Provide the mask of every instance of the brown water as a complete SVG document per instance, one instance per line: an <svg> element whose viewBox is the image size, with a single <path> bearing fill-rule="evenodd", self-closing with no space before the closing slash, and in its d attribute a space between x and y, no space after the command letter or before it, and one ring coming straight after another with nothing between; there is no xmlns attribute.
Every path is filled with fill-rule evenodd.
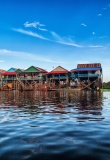
<svg viewBox="0 0 110 160"><path fill-rule="evenodd" d="M110 92L96 92L84 91L80 92L75 91L71 92L61 91L44 92L36 91L35 92L29 91L24 92L14 91L7 92L3 91L5 92L0 92L0 160L54 160L58 159L67 160L78 160L82 159L87 160L110 160Z"/></svg>

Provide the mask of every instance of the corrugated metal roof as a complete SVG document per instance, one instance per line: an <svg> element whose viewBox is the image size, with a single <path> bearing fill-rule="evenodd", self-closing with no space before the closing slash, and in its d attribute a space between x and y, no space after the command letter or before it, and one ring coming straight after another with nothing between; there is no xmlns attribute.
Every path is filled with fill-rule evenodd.
<svg viewBox="0 0 110 160"><path fill-rule="evenodd" d="M42 72L47 73L47 71L41 68L37 67L35 68L37 68Z"/></svg>
<svg viewBox="0 0 110 160"><path fill-rule="evenodd" d="M7 72L14 72L19 68L13 68L13 67L9 69L8 68Z"/></svg>
<svg viewBox="0 0 110 160"><path fill-rule="evenodd" d="M92 71L103 70L101 69L103 68L99 67L94 68L96 67L92 68L78 68L71 70L71 72L84 71Z"/></svg>
<svg viewBox="0 0 110 160"><path fill-rule="evenodd" d="M15 72L5 72L0 75L17 75L19 73Z"/></svg>
<svg viewBox="0 0 110 160"><path fill-rule="evenodd" d="M22 72L26 70L18 68L16 71L17 72Z"/></svg>
<svg viewBox="0 0 110 160"><path fill-rule="evenodd" d="M38 72L39 74L40 71L37 67L33 66L31 66L24 71L25 72Z"/></svg>
<svg viewBox="0 0 110 160"><path fill-rule="evenodd" d="M35 66L31 66L24 71L25 72L36 72L41 73L39 72L46 73L47 73L47 71L41 68Z"/></svg>
<svg viewBox="0 0 110 160"><path fill-rule="evenodd" d="M58 66L51 71L52 72L66 72L64 71L68 72L69 71L61 66Z"/></svg>

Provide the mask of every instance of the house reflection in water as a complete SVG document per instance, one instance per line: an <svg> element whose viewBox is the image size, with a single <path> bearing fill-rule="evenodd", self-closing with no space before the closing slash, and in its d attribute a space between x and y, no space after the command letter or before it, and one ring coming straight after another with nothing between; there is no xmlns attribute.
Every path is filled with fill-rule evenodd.
<svg viewBox="0 0 110 160"><path fill-rule="evenodd" d="M69 117L74 116L78 121L89 120L103 120L102 113L103 107L102 109L103 103L103 93L101 92L93 91L86 91L82 90L84 91L72 91L74 92L66 91L54 91L50 92L36 91L35 92L31 91L22 91L24 92L16 91L10 91L0 92L0 107L13 107L20 108L18 107L25 108L23 107L27 108L26 112L32 113L31 112L31 109L34 109L35 112L35 114L40 113L56 114L56 113L64 115L64 114L68 114ZM34 112L32 112L33 115L34 113Z"/></svg>

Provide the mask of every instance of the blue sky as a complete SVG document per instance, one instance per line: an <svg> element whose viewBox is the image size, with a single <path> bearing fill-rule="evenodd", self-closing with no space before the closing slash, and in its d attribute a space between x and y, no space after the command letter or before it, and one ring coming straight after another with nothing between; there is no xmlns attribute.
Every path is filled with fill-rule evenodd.
<svg viewBox="0 0 110 160"><path fill-rule="evenodd" d="M101 63L103 69L103 73L104 81L110 81L110 0L1 0L0 3L0 69L5 69L7 70L12 67L20 68L25 69L32 65L40 67L46 69L48 72L59 65L69 70L76 68L78 63Z"/></svg>

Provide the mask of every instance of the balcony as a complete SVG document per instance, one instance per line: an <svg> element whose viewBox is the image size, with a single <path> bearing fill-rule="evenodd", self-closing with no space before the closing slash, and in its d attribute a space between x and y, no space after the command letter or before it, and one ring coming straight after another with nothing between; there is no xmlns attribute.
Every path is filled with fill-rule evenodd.
<svg viewBox="0 0 110 160"><path fill-rule="evenodd" d="M52 79L67 79L69 77L67 76L53 76Z"/></svg>
<svg viewBox="0 0 110 160"><path fill-rule="evenodd" d="M89 73L87 74L78 74L78 77L98 77L100 75L93 73L95 74Z"/></svg>
<svg viewBox="0 0 110 160"><path fill-rule="evenodd" d="M2 81L6 81L6 80L10 81L18 79L15 77L4 77L6 78L2 78Z"/></svg>
<svg viewBox="0 0 110 160"><path fill-rule="evenodd" d="M71 79L72 78L85 77L98 77L100 75L98 74L97 74L93 73L95 74L89 73L87 74L75 74L71 75Z"/></svg>
<svg viewBox="0 0 110 160"><path fill-rule="evenodd" d="M41 76L37 77L39 76L30 77L32 76L29 76L25 77L18 77L22 80L43 80L43 77Z"/></svg>
<svg viewBox="0 0 110 160"><path fill-rule="evenodd" d="M78 78L78 74L73 74L69 77L74 78Z"/></svg>
<svg viewBox="0 0 110 160"><path fill-rule="evenodd" d="M5 80L9 81L18 80L16 79L25 80L43 80L43 77L42 76L38 77L37 76L35 77L27 76L29 77L8 77L2 78L2 81L7 81Z"/></svg>

